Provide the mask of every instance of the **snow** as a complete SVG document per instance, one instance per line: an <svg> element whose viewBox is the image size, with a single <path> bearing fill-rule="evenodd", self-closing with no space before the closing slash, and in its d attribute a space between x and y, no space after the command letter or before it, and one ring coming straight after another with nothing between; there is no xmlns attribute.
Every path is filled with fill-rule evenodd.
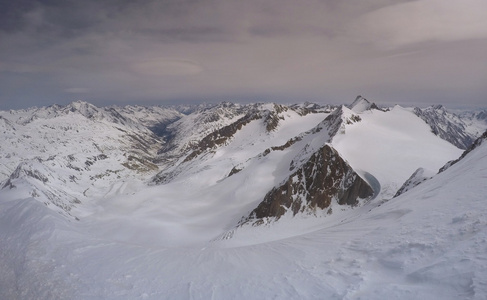
<svg viewBox="0 0 487 300"><path fill-rule="evenodd" d="M162 298L181 299L275 298L326 299L484 299L487 294L487 214L485 210L487 159L487 147L483 145L463 161L405 194L371 210L365 207L343 214L341 223L331 219L317 226L314 231L286 238L275 240L274 235L280 231L278 227L270 229L265 227L259 229L269 240L246 246L238 245L239 237L217 242L201 242L197 245L182 247L159 246L157 231L141 232L147 239L146 243L140 243L125 230L138 223L125 220L127 227L116 230L120 236L130 237L126 240L116 240L112 234L101 233L94 235L94 229L87 225L69 222L32 199L1 203L0 217L2 240L8 235L9 243L1 243L2 263L10 263L1 269L1 296L6 299L13 298L61 299L67 297L74 299L158 299ZM293 220L287 220L282 229L293 229ZM298 225L302 220L294 220Z"/></svg>
<svg viewBox="0 0 487 300"><path fill-rule="evenodd" d="M329 141L327 133L309 131L326 117L327 113L300 116L292 111L285 111L276 131L267 132L261 120L253 120L224 145L200 156L186 164L175 180L161 186L147 186L143 179L127 169L120 180L113 177L92 182L86 178L117 164L117 150L124 141L122 136L103 144L108 129L111 135L120 132L104 123L97 135L82 137L87 139L100 138L99 143L112 153L108 159L98 161L83 176L79 187L64 184L61 180L73 172L65 168L65 159L52 161L53 166L41 161L34 169L59 176L52 179L52 184L83 194L83 185L90 184L90 191L82 205L73 209L81 220L67 218L27 193L31 189L27 181L18 181L17 189L3 189L0 193L0 299L317 299L485 299L487 295L487 214L486 208L487 144L482 144L450 168L395 198L388 200L416 169L437 170L449 160L460 156L462 151L432 134L428 126L407 109L396 107L390 111L366 110L356 113L344 108L345 118L358 114L361 120L347 124L330 142L353 167L374 178L382 189L379 197L358 207L331 206L332 214L322 210L313 215L284 216L277 222L257 227L247 226L235 228L238 221L257 205L267 191L289 175L290 162L311 154L315 148ZM303 139L285 149L262 154L268 148L282 145L297 135ZM77 158L80 163L100 152L91 145L80 148L87 153ZM68 144L56 148L62 156L69 154L76 146ZM239 117L232 113L228 119L216 121L221 126ZM236 165L243 169L228 178L228 172ZM180 119L177 123L189 126L190 122ZM57 127L60 123L57 116L51 123ZM201 135L197 130L191 138ZM26 163L33 165L31 157Z"/></svg>
<svg viewBox="0 0 487 300"><path fill-rule="evenodd" d="M369 101L364 98L360 96L357 96L356 100L350 105L350 109L355 112L357 113L361 113L365 111L370 109L372 105Z"/></svg>
<svg viewBox="0 0 487 300"><path fill-rule="evenodd" d="M418 118L410 110L397 106L389 111L369 110L359 114L361 121L350 125L346 125L345 132L337 135L333 139L332 144L354 169L365 171L378 180L382 188L380 198L391 198L412 173L419 168L423 168L430 172L436 172L448 161L459 157L463 151L434 135L430 130L428 125Z"/></svg>
<svg viewBox="0 0 487 300"><path fill-rule="evenodd" d="M487 126L487 110L480 110L482 111L470 112L464 112L459 114L466 126L465 131L475 136L480 136L486 130Z"/></svg>

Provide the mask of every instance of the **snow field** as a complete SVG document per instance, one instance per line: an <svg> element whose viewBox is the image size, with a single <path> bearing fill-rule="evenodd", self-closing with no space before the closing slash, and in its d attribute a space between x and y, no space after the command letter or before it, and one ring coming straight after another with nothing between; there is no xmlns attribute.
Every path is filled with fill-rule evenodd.
<svg viewBox="0 0 487 300"><path fill-rule="evenodd" d="M408 110L396 105L390 112L382 112L377 110L367 111L360 114L361 121L347 126L344 134L339 134L333 138L332 144L354 169L368 172L380 182L382 189L379 198L391 198L406 180L420 167L435 173L448 161L460 156L462 151L449 143L435 136L430 130L428 125Z"/></svg>
<svg viewBox="0 0 487 300"><path fill-rule="evenodd" d="M486 142L450 168L398 197L388 200L408 177L419 167L435 171L447 161L458 157L462 152L430 133L429 127L406 109L395 107L391 112L365 111L359 113L361 121L347 125L331 142L354 168L370 173L382 188L379 198L354 208L331 205L332 213L317 212L315 216L299 215L293 218L285 214L278 222L258 227L245 226L234 229L237 222L257 205L267 191L289 175L290 162L307 156L329 139L325 131L306 135L292 147L260 155L269 147L282 145L289 139L312 128L327 115L319 114L299 117L292 112L287 113L275 132L266 133L260 120L250 122L227 144L188 163L175 180L165 185L147 187L140 177L125 176L123 181L103 179L90 188L87 201L75 209L81 220L67 219L19 189L2 190L0 201L0 299L336 299L485 299L487 295L487 214L486 208L487 148ZM228 177L228 172L234 166L242 166L242 171ZM106 168L116 160L99 161Z"/></svg>

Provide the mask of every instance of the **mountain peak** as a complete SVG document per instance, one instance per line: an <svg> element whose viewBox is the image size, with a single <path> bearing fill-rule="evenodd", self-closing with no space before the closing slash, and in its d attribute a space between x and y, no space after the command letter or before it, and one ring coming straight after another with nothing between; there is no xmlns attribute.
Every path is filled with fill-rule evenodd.
<svg viewBox="0 0 487 300"><path fill-rule="evenodd" d="M77 112L84 116L88 118L92 118L100 112L98 108L94 105L85 101L79 100L72 102L66 106L66 109L72 112Z"/></svg>
<svg viewBox="0 0 487 300"><path fill-rule="evenodd" d="M97 107L92 104L82 100L76 100L67 105L66 107L78 109L87 108L93 108L97 109L95 108Z"/></svg>
<svg viewBox="0 0 487 300"><path fill-rule="evenodd" d="M360 95L358 95L352 104L353 107L356 103L363 102L365 102L369 104L371 103L367 100L367 99Z"/></svg>
<svg viewBox="0 0 487 300"><path fill-rule="evenodd" d="M378 109L378 108L375 103L372 103L370 102L365 98L360 95L358 95L355 100L349 107L351 110L357 113L360 113L367 110L374 109Z"/></svg>
<svg viewBox="0 0 487 300"><path fill-rule="evenodd" d="M439 104L438 105L434 105L431 107L435 110L445 110L445 107L443 105Z"/></svg>

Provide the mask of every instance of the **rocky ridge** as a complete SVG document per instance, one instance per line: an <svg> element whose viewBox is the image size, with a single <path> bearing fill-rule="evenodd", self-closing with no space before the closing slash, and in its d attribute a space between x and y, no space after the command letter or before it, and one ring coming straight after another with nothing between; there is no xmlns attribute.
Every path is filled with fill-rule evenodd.
<svg viewBox="0 0 487 300"><path fill-rule="evenodd" d="M293 215L300 213L314 214L318 210L323 210L330 208L327 212L332 213L331 207L333 201L340 205L349 205L353 206L358 204L360 200L372 197L374 193L372 189L365 180L360 177L340 156L337 151L327 144L312 154L308 161L288 177L282 184L268 192L261 203L251 212L249 216L241 221L240 225L248 224L259 225L267 222L271 219L277 220L282 216L288 212Z"/></svg>
<svg viewBox="0 0 487 300"><path fill-rule="evenodd" d="M441 105L437 105L422 109L417 107L413 110L415 114L426 122L430 126L433 133L443 139L453 144L461 149L467 149L477 137L466 130L467 125L465 123L461 118L454 114L449 112Z"/></svg>

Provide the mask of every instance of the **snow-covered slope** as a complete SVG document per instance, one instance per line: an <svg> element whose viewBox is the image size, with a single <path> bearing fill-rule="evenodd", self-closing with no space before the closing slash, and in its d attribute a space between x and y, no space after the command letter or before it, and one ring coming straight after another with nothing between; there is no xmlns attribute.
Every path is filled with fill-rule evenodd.
<svg viewBox="0 0 487 300"><path fill-rule="evenodd" d="M240 170L246 166L253 158L261 154L267 149L274 146L280 146L301 133L315 126L328 115L328 111L286 106L274 104L258 104L242 106L231 105L224 103L222 108L213 109L195 113L174 123L169 127L178 129L174 135L172 145L173 149L166 150L160 155L174 157L174 163L164 170L153 179L155 183L165 183L180 178L184 179L198 173L198 178L204 176L214 181L222 179L228 175L233 168ZM202 171L212 169L216 171L214 166L218 166L218 175L211 170L212 175L205 175L199 173Z"/></svg>
<svg viewBox="0 0 487 300"><path fill-rule="evenodd" d="M144 125L151 125L148 113L137 107L115 108L99 108L85 102L78 101L64 107L56 105L44 108L37 108L21 111L0 112L0 131L4 140L0 145L0 189L16 189L18 193L17 197L33 197L63 214L79 217L84 213L79 204L86 201L90 202L109 192L114 183L126 180L141 180L156 173L159 167L155 164L157 152L163 145L163 141ZM152 118L153 122L159 122L165 119L174 119L178 112L156 110L152 112L159 118ZM75 207L81 210L74 212Z"/></svg>
<svg viewBox="0 0 487 300"><path fill-rule="evenodd" d="M396 106L385 112L378 110L367 110L360 114L361 122L347 125L343 134L338 134L333 140L332 144L351 165L354 169L368 173L380 183L381 194L379 198L391 198L413 172L420 168L432 171L436 171L446 162L460 155L463 151L433 134L427 124L408 109Z"/></svg>
<svg viewBox="0 0 487 300"><path fill-rule="evenodd" d="M284 219L270 227L245 227L231 239L208 243L203 241L184 247L169 247L164 240L174 236L193 238L206 229L193 223L205 213L205 200L191 218L180 218L177 207L190 205L183 195L159 195L168 185L153 187L146 191L147 202L136 201L137 197L118 197L105 202L95 218L78 222L69 222L33 198L0 201L0 239L5 242L0 243L0 297L7 299L135 299L212 299L285 298L317 299L484 299L487 295L487 251L487 215L485 207L487 160L487 143L481 143L454 165L420 185L378 207L366 206L333 214L325 218L301 219ZM180 199L177 203L160 203L170 196ZM304 232L301 225L307 222L308 230ZM159 212L152 210L158 200ZM207 215L206 224L210 224L212 219ZM165 215L154 216L165 210Z"/></svg>
<svg viewBox="0 0 487 300"><path fill-rule="evenodd" d="M487 128L487 110L483 110L469 111L464 111L459 113L458 115L465 124L466 126L466 131L476 137L480 136Z"/></svg>
<svg viewBox="0 0 487 300"><path fill-rule="evenodd" d="M394 198L396 191L419 168L434 173L448 161L458 158L463 151L431 132L431 128L410 109L397 106L383 111L359 101L350 108L342 106L334 110L309 104L301 105L254 104L242 105L228 103L186 110L186 116L173 109L129 107L98 108L83 102L22 111L0 112L0 124L6 143L2 144L1 169L5 170L0 193L0 299L247 299L252 298L339 299L484 299L487 295L487 216L485 207L487 160L487 143L478 142L456 162L440 173ZM297 210L283 202L268 201L285 212L269 222L245 223L246 218L259 207L265 207L267 195L277 200L285 191L286 200L301 204ZM263 211L262 221L274 216ZM27 133L39 130L36 136Z"/></svg>

